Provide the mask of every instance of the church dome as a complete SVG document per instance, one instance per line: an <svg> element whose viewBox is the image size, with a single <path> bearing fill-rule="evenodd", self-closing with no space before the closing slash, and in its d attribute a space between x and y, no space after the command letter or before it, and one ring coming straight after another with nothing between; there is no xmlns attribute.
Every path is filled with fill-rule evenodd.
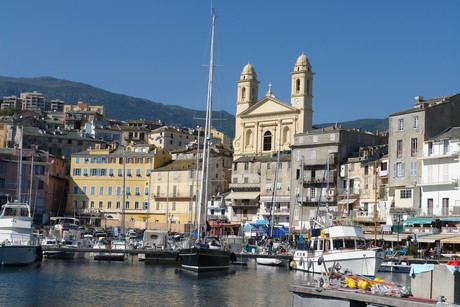
<svg viewBox="0 0 460 307"><path fill-rule="evenodd" d="M303 70L307 70L309 71L311 70L311 66L308 59L304 53L302 53L298 58L295 64L295 71Z"/></svg>
<svg viewBox="0 0 460 307"><path fill-rule="evenodd" d="M257 77L254 67L249 63L243 68L241 75L241 80L252 79L256 79Z"/></svg>

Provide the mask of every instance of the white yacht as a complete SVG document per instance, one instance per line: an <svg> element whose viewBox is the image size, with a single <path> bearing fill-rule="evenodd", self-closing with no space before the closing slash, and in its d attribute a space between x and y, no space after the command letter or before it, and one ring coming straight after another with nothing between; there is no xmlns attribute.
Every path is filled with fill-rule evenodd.
<svg viewBox="0 0 460 307"><path fill-rule="evenodd" d="M384 259L384 250L377 248L368 248L361 226L356 225L336 225L313 230L308 246L305 250L297 249L294 253L293 259L289 265L294 269L308 272L319 273L328 273L333 267L337 269L342 273L369 276L375 276Z"/></svg>
<svg viewBox="0 0 460 307"><path fill-rule="evenodd" d="M9 202L2 206L0 217L0 265L26 265L34 263L42 258L42 251L37 238L34 238L32 226L32 218L30 212L30 207L27 203Z"/></svg>

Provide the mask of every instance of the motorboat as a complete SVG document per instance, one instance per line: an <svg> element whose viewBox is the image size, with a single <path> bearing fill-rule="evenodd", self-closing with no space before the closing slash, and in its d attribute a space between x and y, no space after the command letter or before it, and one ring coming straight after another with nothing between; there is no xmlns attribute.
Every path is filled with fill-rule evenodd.
<svg viewBox="0 0 460 307"><path fill-rule="evenodd" d="M340 269L339 271L344 272L351 273L355 275L375 276L384 260L384 251L379 248L370 248L366 242L362 228L358 225L333 225L328 227L313 229L309 235L311 238L305 249L299 249L295 250L290 266L294 269L308 272L319 273L329 273L331 268Z"/></svg>
<svg viewBox="0 0 460 307"><path fill-rule="evenodd" d="M80 223L78 219L70 217L51 217L50 220L52 224L48 234L44 238L42 242L43 252L44 257L51 258L70 259L85 258L85 252L77 250L91 248L93 244L91 239L84 236L84 232L80 226Z"/></svg>
<svg viewBox="0 0 460 307"><path fill-rule="evenodd" d="M381 272L403 273L409 273L411 269L411 265L403 258L398 258L401 256L405 256L407 252L408 251L404 249L402 250L397 250L389 257L383 261L378 271Z"/></svg>
<svg viewBox="0 0 460 307"><path fill-rule="evenodd" d="M93 248L94 252L91 252L91 255L94 260L123 261L127 258L126 248L127 244L125 240L118 239L112 240L104 239L95 242Z"/></svg>
<svg viewBox="0 0 460 307"><path fill-rule="evenodd" d="M230 265L230 260L231 252L225 249L222 245L217 237L207 237L203 241L198 241L194 246L181 249L178 254L179 260L183 269L199 272L221 270L229 269Z"/></svg>
<svg viewBox="0 0 460 307"><path fill-rule="evenodd" d="M42 249L38 241L38 237L33 236L32 221L30 207L27 203L13 202L8 202L2 206L0 217L0 265L28 265L42 259Z"/></svg>

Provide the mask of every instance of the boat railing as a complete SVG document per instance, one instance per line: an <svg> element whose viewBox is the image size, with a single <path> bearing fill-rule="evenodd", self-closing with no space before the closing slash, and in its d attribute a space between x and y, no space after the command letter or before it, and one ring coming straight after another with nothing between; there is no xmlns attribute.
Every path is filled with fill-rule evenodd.
<svg viewBox="0 0 460 307"><path fill-rule="evenodd" d="M4 240L0 243L2 246L15 245L29 245L34 244L36 240L31 238L31 235L19 234L10 234L6 239L3 235Z"/></svg>

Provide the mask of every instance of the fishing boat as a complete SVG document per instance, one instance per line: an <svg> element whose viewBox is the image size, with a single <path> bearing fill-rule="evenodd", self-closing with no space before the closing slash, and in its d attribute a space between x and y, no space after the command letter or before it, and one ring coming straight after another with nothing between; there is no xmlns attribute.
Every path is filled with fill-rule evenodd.
<svg viewBox="0 0 460 307"><path fill-rule="evenodd" d="M180 250L179 255L179 260L183 269L195 271L197 272L229 269L230 265L230 252L221 245L217 245L217 241L211 239L208 243L205 238L201 237L201 231L197 231L197 240L194 245ZM216 16L213 11L212 16L212 24L211 45L209 71L207 103L206 108L206 117L205 132L206 140L203 145L203 155L201 171L201 186L199 201L197 204L198 210L198 228L206 227L206 208L207 202L209 177L211 136L212 118L213 73L214 69L214 38L215 32ZM201 216L204 211L204 218Z"/></svg>
<svg viewBox="0 0 460 307"><path fill-rule="evenodd" d="M85 238L78 219L70 217L51 217L50 220L53 225L51 227L48 234L44 238L42 242L43 256L47 258L71 259L84 258L86 253L77 249L91 248L93 244L89 238Z"/></svg>
<svg viewBox="0 0 460 307"><path fill-rule="evenodd" d="M30 207L27 203L9 202L2 206L2 209L0 217L0 265L28 265L34 263L42 258L42 250L37 238L33 236L32 223L32 218L30 212Z"/></svg>
<svg viewBox="0 0 460 307"><path fill-rule="evenodd" d="M370 248L366 241L361 227L357 225L335 225L319 229L312 234L310 243L305 250L301 249L295 250L290 266L294 269L308 272L319 273L328 273L332 267L336 268L340 266L342 272L347 272L356 275L371 276L375 276L384 259L384 251L379 248Z"/></svg>

